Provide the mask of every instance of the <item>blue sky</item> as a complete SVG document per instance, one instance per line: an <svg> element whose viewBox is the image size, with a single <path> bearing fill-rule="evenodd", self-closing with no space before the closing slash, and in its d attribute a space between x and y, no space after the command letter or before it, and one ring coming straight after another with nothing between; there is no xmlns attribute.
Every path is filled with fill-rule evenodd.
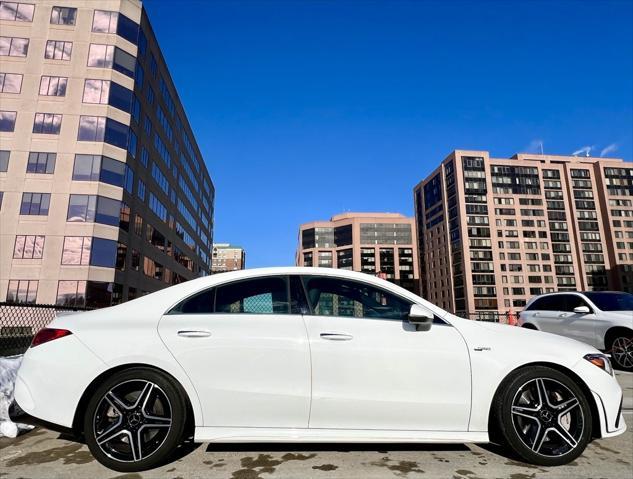
<svg viewBox="0 0 633 479"><path fill-rule="evenodd" d="M608 155L632 160L633 144L633 2L629 1L405 1L248 1L242 2L145 0L148 13L216 187L215 241L241 244L246 248L248 267L293 264L299 224L347 211L386 211L413 214L412 190L452 149L485 149L498 158L537 149L542 140L546 154L568 154L590 145L594 157L613 144Z"/></svg>

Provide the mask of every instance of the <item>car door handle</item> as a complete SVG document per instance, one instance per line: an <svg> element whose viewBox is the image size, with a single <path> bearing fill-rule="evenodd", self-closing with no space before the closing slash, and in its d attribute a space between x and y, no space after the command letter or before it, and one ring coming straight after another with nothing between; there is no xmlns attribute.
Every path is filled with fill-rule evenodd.
<svg viewBox="0 0 633 479"><path fill-rule="evenodd" d="M348 341L354 338L352 337L354 336L346 334L342 333L337 333L325 332L320 334L320 337L327 340L340 341Z"/></svg>
<svg viewBox="0 0 633 479"><path fill-rule="evenodd" d="M200 338L207 337L211 336L211 332L207 330L181 330L176 333L180 336L184 337L195 338Z"/></svg>

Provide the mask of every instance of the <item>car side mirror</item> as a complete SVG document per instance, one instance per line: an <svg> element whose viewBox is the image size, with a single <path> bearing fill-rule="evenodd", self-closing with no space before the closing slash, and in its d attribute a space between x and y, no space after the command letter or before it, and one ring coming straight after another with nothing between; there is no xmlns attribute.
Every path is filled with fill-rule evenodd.
<svg viewBox="0 0 633 479"><path fill-rule="evenodd" d="M590 307L584 306L577 306L579 307L575 307L573 311L578 314L588 314L591 312L589 308Z"/></svg>
<svg viewBox="0 0 633 479"><path fill-rule="evenodd" d="M434 315L431 311L424 307L418 304L413 304L410 309L408 317L408 322L416 326L416 331L428 331L431 327L434 319Z"/></svg>

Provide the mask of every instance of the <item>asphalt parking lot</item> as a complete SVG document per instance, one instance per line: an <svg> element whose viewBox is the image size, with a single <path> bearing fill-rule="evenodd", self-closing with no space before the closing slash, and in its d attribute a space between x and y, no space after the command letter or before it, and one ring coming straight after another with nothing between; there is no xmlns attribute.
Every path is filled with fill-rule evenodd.
<svg viewBox="0 0 633 479"><path fill-rule="evenodd" d="M280 444L203 444L184 448L176 461L160 468L139 474L121 474L105 468L93 459L86 446L39 427L14 439L0 438L0 479L79 478L137 479L218 478L244 479L291 478L449 478L453 479L502 478L520 479L547 478L633 478L633 373L617 373L625 394L625 419L629 427L626 433L616 438L594 441L582 456L567 466L547 468L525 464L493 445L434 445L386 444L380 445L346 444Z"/></svg>

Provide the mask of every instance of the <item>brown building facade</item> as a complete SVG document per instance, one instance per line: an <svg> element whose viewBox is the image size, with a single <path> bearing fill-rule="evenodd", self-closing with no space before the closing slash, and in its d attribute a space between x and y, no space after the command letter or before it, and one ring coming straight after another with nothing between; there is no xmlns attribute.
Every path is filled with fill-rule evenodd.
<svg viewBox="0 0 633 479"><path fill-rule="evenodd" d="M411 291L417 292L419 283L418 270L418 258L414 219L393 213L344 213L333 217L328 221L319 221L301 224L299 235L299 244L296 256L296 265L301 266L330 267L358 271L380 276Z"/></svg>
<svg viewBox="0 0 633 479"><path fill-rule="evenodd" d="M212 274L245 269L245 258L246 254L244 249L239 246L232 245L228 243L216 243L213 245L212 256Z"/></svg>
<svg viewBox="0 0 633 479"><path fill-rule="evenodd" d="M414 196L421 266L421 290L424 297L447 310L468 316L521 310L532 296L547 292L573 290L610 290L633 291L633 164L617 159L526 154L518 154L509 159L490 158L488 152L458 150L451 153L436 170L414 188Z"/></svg>

